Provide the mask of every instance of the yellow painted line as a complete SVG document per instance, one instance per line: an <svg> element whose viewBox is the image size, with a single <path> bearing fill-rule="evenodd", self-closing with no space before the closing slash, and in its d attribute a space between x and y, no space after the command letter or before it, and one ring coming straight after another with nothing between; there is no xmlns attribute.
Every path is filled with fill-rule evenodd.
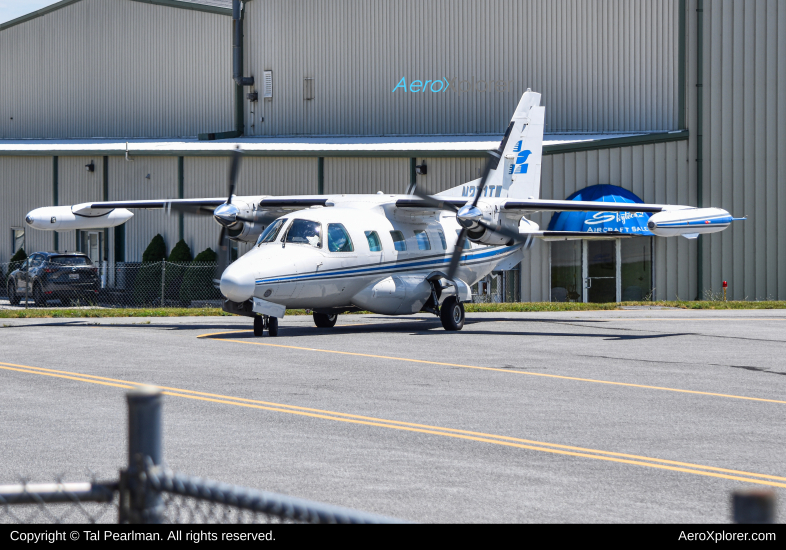
<svg viewBox="0 0 786 550"><path fill-rule="evenodd" d="M631 464L669 469L699 474L711 474L700 470L705 470L727 474L737 474L737 476L714 474L712 476L754 482L760 481L738 477L741 476L758 477L773 480L786 481L786 477L762 474L648 457L530 440L492 434L377 418L325 410L267 402L156 385L166 395L285 413L330 420L403 430L485 442L545 452L605 460ZM5 363L0 365L11 365L18 368L0 366L0 369L57 377L72 380L118 387L128 389L141 385L134 382L65 371ZM760 482L764 484L782 485L776 483ZM103 382L105 381L118 382L122 384Z"/></svg>
<svg viewBox="0 0 786 550"><path fill-rule="evenodd" d="M399 357L330 350L287 345L258 342L244 341L222 338L214 338L219 341L264 346L289 349L354 356L444 366L490 371L503 372L507 374L515 374L576 381L636 388L709 396L782 404L786 404L786 401L701 391L610 381L566 376L498 368L467 365ZM198 336L198 338L203 338L211 335L207 334Z"/></svg>

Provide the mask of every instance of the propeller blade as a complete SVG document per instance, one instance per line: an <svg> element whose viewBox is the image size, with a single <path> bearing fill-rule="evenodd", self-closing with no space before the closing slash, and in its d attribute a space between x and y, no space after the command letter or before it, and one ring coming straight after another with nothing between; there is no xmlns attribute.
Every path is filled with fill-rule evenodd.
<svg viewBox="0 0 786 550"><path fill-rule="evenodd" d="M459 234L446 275L446 279L453 281L457 272L462 254L464 253L464 244L468 230L466 228L462 228Z"/></svg>
<svg viewBox="0 0 786 550"><path fill-rule="evenodd" d="M492 161L490 157L486 163L481 179L474 197L472 203L472 207L476 206L481 196L486 184L491 169ZM489 158L492 154L496 154L489 152Z"/></svg>
<svg viewBox="0 0 786 550"><path fill-rule="evenodd" d="M220 232L216 266L214 272L213 282L215 287L219 288L221 277L229 264L229 241L226 228L222 226Z"/></svg>
<svg viewBox="0 0 786 550"><path fill-rule="evenodd" d="M235 192L236 182L239 171L240 162L242 154L239 145L233 153L231 161L228 184L229 182L229 192L226 204L231 204L231 199Z"/></svg>
<svg viewBox="0 0 786 550"><path fill-rule="evenodd" d="M412 193L412 194L416 196L431 206L440 209L449 209L457 212L459 209L452 204L440 200L434 196L428 195L422 192L415 188Z"/></svg>

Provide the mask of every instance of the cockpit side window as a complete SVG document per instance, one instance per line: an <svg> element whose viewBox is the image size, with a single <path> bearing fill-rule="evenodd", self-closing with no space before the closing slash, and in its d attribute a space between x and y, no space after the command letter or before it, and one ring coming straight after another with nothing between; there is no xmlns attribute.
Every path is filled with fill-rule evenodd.
<svg viewBox="0 0 786 550"><path fill-rule="evenodd" d="M370 252L382 251L382 245L379 237L376 231L366 231L365 233L368 243Z"/></svg>
<svg viewBox="0 0 786 550"><path fill-rule="evenodd" d="M431 248L429 239L427 234L425 230L416 230L414 231L419 250L430 250Z"/></svg>
<svg viewBox="0 0 786 550"><path fill-rule="evenodd" d="M290 226L284 238L285 243L306 244L317 248L321 248L322 243L321 238L321 223L309 220L295 219Z"/></svg>
<svg viewBox="0 0 786 550"><path fill-rule="evenodd" d="M332 224L328 224L328 248L330 252L353 252L354 248L350 237L343 225L334 223Z"/></svg>
<svg viewBox="0 0 786 550"><path fill-rule="evenodd" d="M406 241L401 231L390 231L391 236L394 243L395 250L400 251L407 251Z"/></svg>
<svg viewBox="0 0 786 550"><path fill-rule="evenodd" d="M276 220L276 221L267 227L259 237L257 242L257 246L258 246L264 243L274 242L283 226L287 222L287 218Z"/></svg>

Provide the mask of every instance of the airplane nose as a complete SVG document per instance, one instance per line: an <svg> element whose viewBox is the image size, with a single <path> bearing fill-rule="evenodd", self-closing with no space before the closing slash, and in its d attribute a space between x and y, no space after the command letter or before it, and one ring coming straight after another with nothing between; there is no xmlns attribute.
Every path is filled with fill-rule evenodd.
<svg viewBox="0 0 786 550"><path fill-rule="evenodd" d="M255 286L255 278L254 273L240 262L236 262L228 267L222 275L220 282L220 290L222 294L230 300L236 302L243 302L253 297Z"/></svg>

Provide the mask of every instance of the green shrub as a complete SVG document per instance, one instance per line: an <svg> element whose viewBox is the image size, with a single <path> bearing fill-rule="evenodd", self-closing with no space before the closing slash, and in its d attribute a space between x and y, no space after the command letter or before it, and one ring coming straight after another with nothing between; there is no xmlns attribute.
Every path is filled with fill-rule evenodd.
<svg viewBox="0 0 786 550"><path fill-rule="evenodd" d="M165 242L163 238L159 233L153 238L143 254L142 263L159 262L167 259Z"/></svg>
<svg viewBox="0 0 786 550"><path fill-rule="evenodd" d="M192 254L190 248L185 241L181 239L175 246L169 256L168 261L176 263L186 263L192 261Z"/></svg>
<svg viewBox="0 0 786 550"><path fill-rule="evenodd" d="M179 294L185 274L190 268L192 257L191 249L182 238L174 247L169 256L166 267L165 282L166 288L165 295L167 300L179 300Z"/></svg>
<svg viewBox="0 0 786 550"><path fill-rule="evenodd" d="M214 287L213 280L216 265L217 255L212 249L208 248L198 254L186 271L179 292L179 300L187 306L194 300L217 300L222 298L219 290Z"/></svg>
<svg viewBox="0 0 786 550"><path fill-rule="evenodd" d="M161 262L166 260L166 246L163 237L158 233L152 240L144 252L142 265L139 269L134 282L133 298L136 305L147 305L160 304L161 296L161 279L162 267Z"/></svg>

